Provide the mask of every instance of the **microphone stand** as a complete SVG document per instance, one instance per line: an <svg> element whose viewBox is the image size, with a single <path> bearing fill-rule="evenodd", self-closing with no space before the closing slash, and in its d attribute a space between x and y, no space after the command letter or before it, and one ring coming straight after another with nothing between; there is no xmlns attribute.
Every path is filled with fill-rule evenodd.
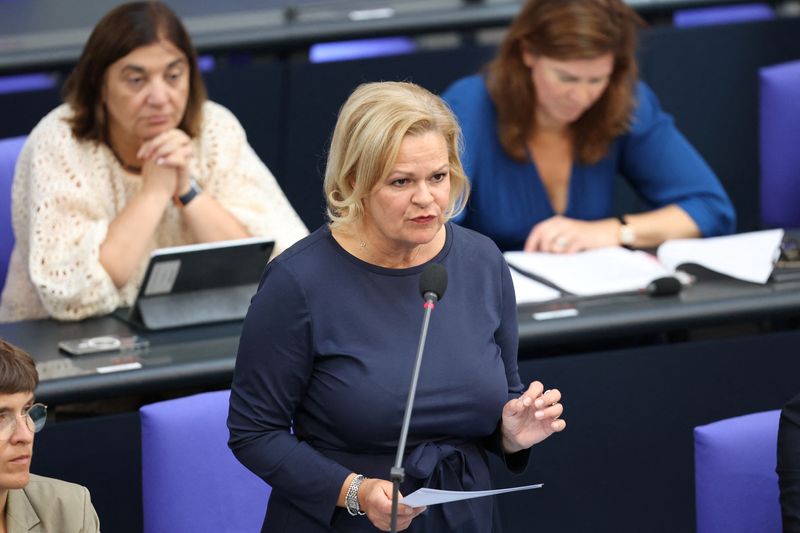
<svg viewBox="0 0 800 533"><path fill-rule="evenodd" d="M391 533L397 533L397 522L399 499L399 488L404 479L405 473L402 465L403 459L417 385L419 377L423 352L426 340L430 316L439 297L433 292L426 292L425 296L423 324L417 351L413 373L406 405L396 457L395 464L390 471L390 478L393 484L392 503L390 526Z"/></svg>

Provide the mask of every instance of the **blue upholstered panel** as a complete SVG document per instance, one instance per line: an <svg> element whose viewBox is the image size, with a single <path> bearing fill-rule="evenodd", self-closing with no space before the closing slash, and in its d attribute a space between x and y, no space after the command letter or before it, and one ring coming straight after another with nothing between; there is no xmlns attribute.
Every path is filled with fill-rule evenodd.
<svg viewBox="0 0 800 533"><path fill-rule="evenodd" d="M27 136L21 136L0 140L0 289L4 286L7 272L8 264L15 240L11 220L11 189L13 181L14 171L17 158Z"/></svg>
<svg viewBox="0 0 800 533"><path fill-rule="evenodd" d="M762 222L765 226L776 227L800 227L800 146L797 141L800 137L800 60L761 68L759 71L760 99L759 127L760 131L760 173L761 213Z"/></svg>
<svg viewBox="0 0 800 533"><path fill-rule="evenodd" d="M680 9L673 12L673 24L677 27L692 27L719 24L728 24L771 19L775 17L775 13L769 5L761 3L753 3L751 4L740 4L695 8Z"/></svg>
<svg viewBox="0 0 800 533"><path fill-rule="evenodd" d="M144 527L145 533L214 533L260 531L270 491L270 487L238 462L227 446L228 432L226 424L230 390L199 394L144 406L140 409L142 438L142 468Z"/></svg>
<svg viewBox="0 0 800 533"><path fill-rule="evenodd" d="M727 419L694 428L697 533L781 533L781 517L776 469L777 457L777 436L780 411L774 410Z"/></svg>

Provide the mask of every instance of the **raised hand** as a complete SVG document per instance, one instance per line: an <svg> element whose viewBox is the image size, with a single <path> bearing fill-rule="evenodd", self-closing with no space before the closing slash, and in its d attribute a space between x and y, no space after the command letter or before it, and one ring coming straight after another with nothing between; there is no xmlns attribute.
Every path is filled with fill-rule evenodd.
<svg viewBox="0 0 800 533"><path fill-rule="evenodd" d="M540 381L534 381L524 393L518 398L510 400L503 408L501 425L504 451L508 453L514 453L528 448L537 443L542 441L554 433L562 431L566 426L566 422L560 418L563 413L563 406L560 402L562 393L557 389L544 391L544 387Z"/></svg>

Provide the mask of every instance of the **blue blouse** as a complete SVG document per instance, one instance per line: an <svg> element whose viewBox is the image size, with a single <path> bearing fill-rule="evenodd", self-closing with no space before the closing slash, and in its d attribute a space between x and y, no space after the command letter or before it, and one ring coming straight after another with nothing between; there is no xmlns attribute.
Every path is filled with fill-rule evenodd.
<svg viewBox="0 0 800 533"><path fill-rule="evenodd" d="M607 155L595 164L585 165L575 162L570 176L567 207L563 215L574 219L595 220L612 217L616 176L620 174L653 209L676 203L695 221L704 237L735 232L735 213L731 202L713 171L683 135L677 130L671 117L662 111L655 95L645 83L639 82L636 95L637 103L631 130L613 141ZM476 75L456 81L442 96L452 108L461 123L465 144L462 162L473 187L470 203L456 222L491 237L502 250L521 249L533 225L556 215L533 161L517 162L505 153L498 138L496 110L481 76Z"/></svg>

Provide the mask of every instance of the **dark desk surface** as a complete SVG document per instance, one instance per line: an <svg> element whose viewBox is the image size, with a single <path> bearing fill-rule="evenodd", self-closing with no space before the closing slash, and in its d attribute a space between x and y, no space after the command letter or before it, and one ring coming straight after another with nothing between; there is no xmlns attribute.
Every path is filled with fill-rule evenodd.
<svg viewBox="0 0 800 533"><path fill-rule="evenodd" d="M187 387L223 385L231 380L241 326L241 322L201 326L161 332L150 332L142 334L150 343L149 349L143 353L115 354L103 354L75 357L67 357L58 350L58 341L105 335L129 336L138 333L112 315L74 323L62 323L52 320L42 320L0 324L0 337L24 348L36 358L40 379L37 396L46 403L54 405L73 402L165 391ZM142 368L126 370L132 363Z"/></svg>
<svg viewBox="0 0 800 533"><path fill-rule="evenodd" d="M654 297L633 294L580 300L574 303L566 303L558 300L548 303L519 306L518 313L521 355L545 346L554 346L567 340L572 343L592 341L612 338L710 327L800 315L800 282L773 283L761 285L739 281L698 268L688 268L702 280L674 296ZM543 312L575 308L579 314L562 318L536 319Z"/></svg>
<svg viewBox="0 0 800 533"><path fill-rule="evenodd" d="M58 351L58 341L103 335L127 336L137 333L121 321L110 316L73 323L63 323L47 320L0 324L0 336L26 349L36 358L41 377L37 396L51 405L194 387L226 386L231 380L241 323L229 323L142 334L150 343L149 349L142 353L66 357ZM755 285L713 275L674 296L655 298L642 295L615 296L568 303L560 302L519 306L520 358L536 357L548 348L577 343L599 343L605 340L789 317L800 316L800 283ZM533 319L534 313L573 306L579 313L575 316L543 320ZM131 363L142 368L125 370Z"/></svg>

